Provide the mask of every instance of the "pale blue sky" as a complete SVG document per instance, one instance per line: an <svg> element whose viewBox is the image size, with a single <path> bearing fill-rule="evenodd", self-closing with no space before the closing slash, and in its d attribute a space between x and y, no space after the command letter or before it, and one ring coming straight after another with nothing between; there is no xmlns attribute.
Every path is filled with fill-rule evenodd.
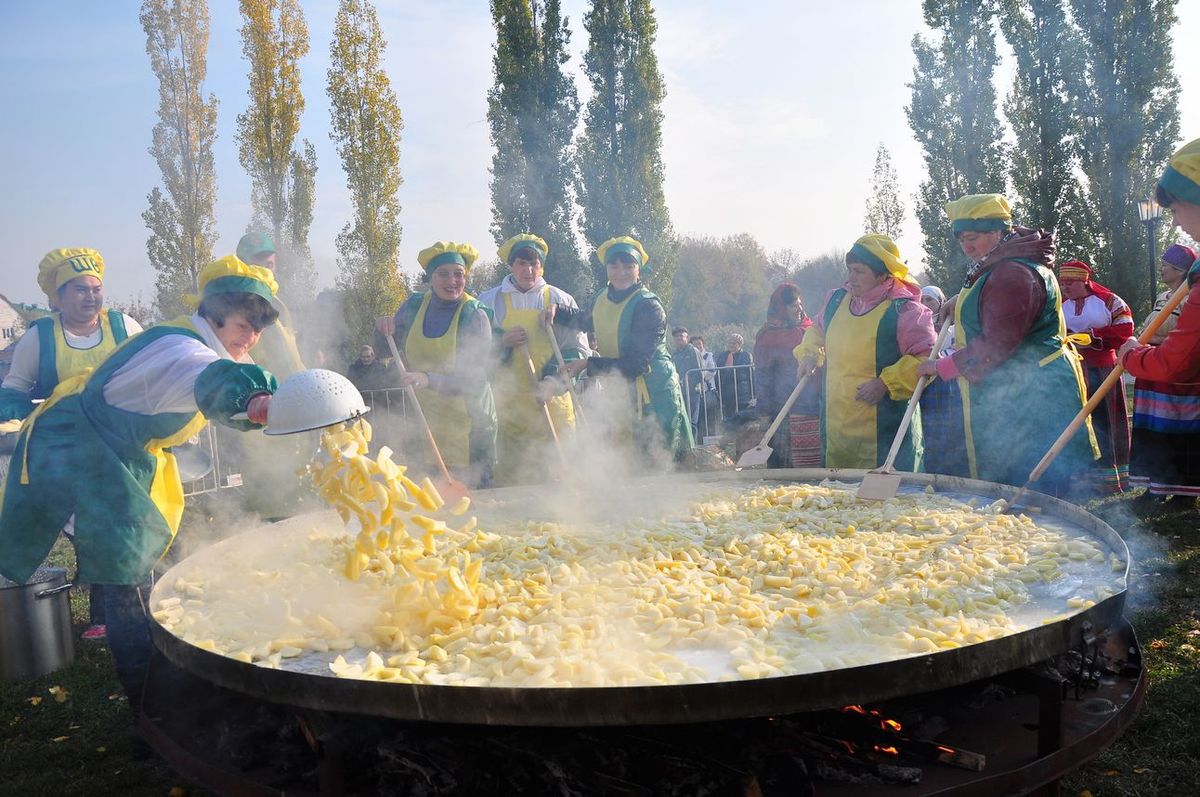
<svg viewBox="0 0 1200 797"><path fill-rule="evenodd" d="M850 244L859 233L876 145L882 141L892 152L908 195L922 178L920 154L903 117L912 65L911 36L924 31L918 0L871 0L842 4L794 0L664 0L656 5L660 31L657 51L667 87L664 129L667 201L678 232L721 236L749 231L769 250L787 247L809 256ZM58 246L93 246L107 258L107 290L113 297L152 296L153 273L145 257L144 199L160 177L148 149L158 90L148 65L136 1L58 0L52 3L0 3L0 149L3 153L0 236L6 251L0 266L0 292L20 301L40 300L33 273L43 253ZM486 92L491 84L492 30L486 0L443 0L437 3L377 1L388 44L388 69L406 123L401 146L402 264L415 271L415 252L437 239L468 240L491 256ZM219 255L232 250L249 217L249 184L237 161L234 121L246 104L246 62L242 61L236 0L209 0L212 19L207 88L220 99L217 149ZM324 85L335 0L304 1L313 50L301 66L308 105L301 130L316 145L320 172L311 242L322 287L333 285L335 267L334 237L352 214L343 174L329 137ZM1200 136L1200 46L1200 4L1183 2L1175 35L1185 138ZM579 74L584 0L563 0L574 32L570 70ZM912 214L901 247L915 265L922 255Z"/></svg>

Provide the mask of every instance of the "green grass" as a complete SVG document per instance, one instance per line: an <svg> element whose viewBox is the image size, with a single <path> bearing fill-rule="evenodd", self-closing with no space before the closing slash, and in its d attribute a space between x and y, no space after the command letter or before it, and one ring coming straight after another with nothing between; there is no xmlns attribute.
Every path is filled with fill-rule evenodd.
<svg viewBox="0 0 1200 797"><path fill-rule="evenodd" d="M1089 508L1125 537L1134 554L1126 612L1139 636L1150 685L1143 709L1129 731L1088 766L1063 781L1064 796L1089 792L1096 797L1125 797L1199 794L1200 790L1200 610L1200 519L1194 511L1185 515L1158 514L1138 520L1129 510L1128 500L1112 499Z"/></svg>
<svg viewBox="0 0 1200 797"><path fill-rule="evenodd" d="M1128 499L1109 499L1087 507L1110 523L1129 543L1135 557L1126 611L1138 633L1151 683L1143 710L1129 731L1090 765L1066 778L1062 795L1090 793L1097 797L1191 795L1200 793L1200 587L1200 517L1194 512L1184 516L1162 514L1139 519L1130 511ZM0 684L0 797L52 795L166 795L177 786L194 795L201 792L157 759L134 761L129 740L130 717L103 643L79 641L74 665L31 682ZM72 614L78 634L88 619L86 590L72 593ZM55 564L72 567L71 549L60 541L51 556ZM53 686L67 688L67 701L58 704L47 690ZM36 707L28 699L42 697Z"/></svg>
<svg viewBox="0 0 1200 797"><path fill-rule="evenodd" d="M0 684L0 796L29 797L44 795L117 795L166 797L174 786L195 792L160 759L134 760L130 743L131 714L112 667L111 658L105 643L76 640L76 661L67 668L31 681ZM76 638L88 625L87 589L71 592L71 611ZM73 552L61 539L51 553L51 563L74 570ZM58 703L48 690L55 686L67 689L66 701Z"/></svg>

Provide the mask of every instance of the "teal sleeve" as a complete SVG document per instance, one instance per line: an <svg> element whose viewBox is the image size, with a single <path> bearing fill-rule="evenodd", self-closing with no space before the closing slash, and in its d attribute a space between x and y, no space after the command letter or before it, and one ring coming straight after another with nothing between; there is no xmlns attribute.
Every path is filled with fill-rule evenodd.
<svg viewBox="0 0 1200 797"><path fill-rule="evenodd" d="M15 420L22 420L32 413L34 406L28 393L9 388L0 388L0 422Z"/></svg>
<svg viewBox="0 0 1200 797"><path fill-rule="evenodd" d="M196 381L194 393L199 410L207 419L241 431L255 430L262 427L246 420L235 420L230 417L235 414L245 412L250 398L258 394L267 393L272 394L278 389L277 380L270 372L257 365L242 364L222 358L210 364L201 372Z"/></svg>

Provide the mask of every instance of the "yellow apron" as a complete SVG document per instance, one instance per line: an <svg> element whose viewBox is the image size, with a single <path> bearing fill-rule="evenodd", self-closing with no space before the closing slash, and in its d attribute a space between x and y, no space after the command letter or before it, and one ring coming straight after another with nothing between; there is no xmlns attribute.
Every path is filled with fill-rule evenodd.
<svg viewBox="0 0 1200 797"><path fill-rule="evenodd" d="M526 452L531 448L543 450L553 442L544 416L533 393L533 380L539 379L543 369L553 356L553 348L548 333L540 323L541 309L514 309L510 292L503 292L504 314L499 329L506 331L518 327L524 328L528 336L528 347L536 375L531 377L523 346L514 348L510 360L496 372L493 382L498 416L498 462L494 474L496 485L515 484L521 482L521 469L534 463L524 461ZM574 410L569 393L552 398L546 405L560 439L574 427ZM541 308L549 306L551 300L550 287L543 287Z"/></svg>
<svg viewBox="0 0 1200 797"><path fill-rule="evenodd" d="M428 388L419 388L414 391L447 466L463 468L470 464L469 444L471 423L463 397L443 394ZM429 338L423 334L424 319L433 293L429 291L424 297L406 335L404 352L409 370L430 373L447 373L453 370L457 355L457 332L465 300L473 297L466 294L456 309L446 332L441 337Z"/></svg>
<svg viewBox="0 0 1200 797"><path fill-rule="evenodd" d="M66 341L64 329L61 322L61 313L54 317L55 363L58 376L60 382L85 372L98 366L117 346L107 310L99 313L99 321L102 332L101 342L89 349L79 349L69 346Z"/></svg>
<svg viewBox="0 0 1200 797"><path fill-rule="evenodd" d="M598 354L602 357L614 359L620 357L619 344L619 331L620 321L627 304L639 293L635 291L618 303L612 302L604 291L593 309L593 330L596 337ZM636 395L636 416L639 420L644 417L646 409L650 404L650 395L644 376L640 375L634 381L634 388ZM618 384L623 383L625 378L621 377L610 381Z"/></svg>
<svg viewBox="0 0 1200 797"><path fill-rule="evenodd" d="M873 468L877 466L877 429L876 406L855 399L859 385L876 378L876 338L882 318L893 302L885 300L861 317L850 312L851 295L847 293L825 332L826 379L825 468Z"/></svg>
<svg viewBox="0 0 1200 797"><path fill-rule="evenodd" d="M279 312L278 320L264 329L258 343L250 353L255 362L269 371L281 382L293 374L306 369L299 352L292 326L290 311L277 296L271 303Z"/></svg>
<svg viewBox="0 0 1200 797"><path fill-rule="evenodd" d="M204 427L207 421L198 411L180 430L164 438L149 440L144 447L145 451L156 460L148 497L167 522L172 538L177 534L184 507L184 497L176 459L170 449L196 436ZM28 466L28 444L37 421L42 415L65 398L82 393L95 369L90 367L81 373L58 384L49 398L36 407L33 413L23 422L21 434L26 444L22 453L20 484L26 485L30 484ZM182 327L198 334L193 324L187 318L178 318L165 326ZM152 340L153 336L147 335L146 340Z"/></svg>

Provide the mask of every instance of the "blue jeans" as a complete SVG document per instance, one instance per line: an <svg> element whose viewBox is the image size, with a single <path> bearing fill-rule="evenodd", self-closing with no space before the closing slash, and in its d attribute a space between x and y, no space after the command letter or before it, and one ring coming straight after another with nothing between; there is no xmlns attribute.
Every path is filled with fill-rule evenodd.
<svg viewBox="0 0 1200 797"><path fill-rule="evenodd" d="M107 640L112 656L117 676L135 711L140 710L140 703L147 666L153 649L145 601L149 596L151 584L148 580L140 585L104 585L103 598L107 630Z"/></svg>

